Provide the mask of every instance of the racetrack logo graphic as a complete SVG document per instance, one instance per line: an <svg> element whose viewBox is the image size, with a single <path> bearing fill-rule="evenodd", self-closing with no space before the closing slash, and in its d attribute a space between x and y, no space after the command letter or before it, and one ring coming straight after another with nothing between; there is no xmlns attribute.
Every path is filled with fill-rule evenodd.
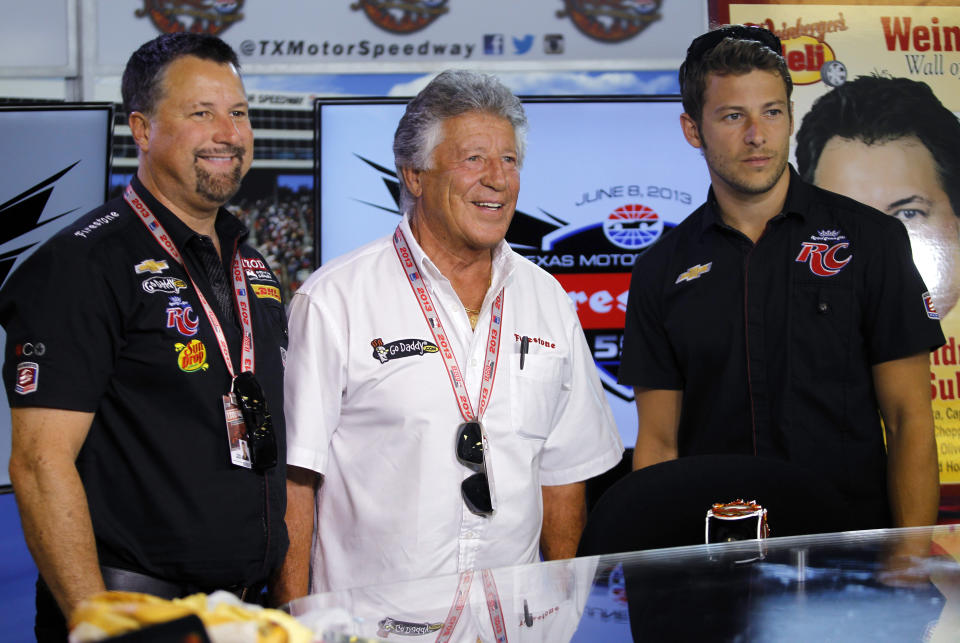
<svg viewBox="0 0 960 643"><path fill-rule="evenodd" d="M577 29L587 36L599 41L609 43L621 42L634 37L654 22L660 20L663 16L658 12L663 0L564 0L565 9L556 13L557 18L570 17Z"/></svg>
<svg viewBox="0 0 960 643"><path fill-rule="evenodd" d="M425 28L441 16L449 12L446 0L361 0L349 6L354 11L362 10L371 22L383 30L397 34L409 34Z"/></svg>
<svg viewBox="0 0 960 643"><path fill-rule="evenodd" d="M616 246L629 250L637 250L647 247L659 238L663 230L663 222L654 210L644 205L638 204L626 204L615 209L603 223L603 232L607 239Z"/></svg>
<svg viewBox="0 0 960 643"><path fill-rule="evenodd" d="M143 0L144 7L135 11L136 18L148 16L157 29L164 33L179 33L184 32L216 35L221 33L234 23L241 21L244 17L240 10L245 0Z"/></svg>

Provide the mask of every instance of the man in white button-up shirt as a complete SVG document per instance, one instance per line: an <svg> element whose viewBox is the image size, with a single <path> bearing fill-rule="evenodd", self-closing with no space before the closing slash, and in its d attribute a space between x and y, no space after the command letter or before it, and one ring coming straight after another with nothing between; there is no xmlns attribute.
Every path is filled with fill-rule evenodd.
<svg viewBox="0 0 960 643"><path fill-rule="evenodd" d="M408 104L393 141L405 215L396 232L324 265L295 293L290 310L290 345L285 375L289 470L287 520L291 545L274 600L285 601L306 594L535 561L540 549L547 560L574 556L585 518L584 481L619 463L623 449L571 301L555 279L512 251L504 239L515 209L527 122L520 101L493 77L471 72L444 72Z"/></svg>

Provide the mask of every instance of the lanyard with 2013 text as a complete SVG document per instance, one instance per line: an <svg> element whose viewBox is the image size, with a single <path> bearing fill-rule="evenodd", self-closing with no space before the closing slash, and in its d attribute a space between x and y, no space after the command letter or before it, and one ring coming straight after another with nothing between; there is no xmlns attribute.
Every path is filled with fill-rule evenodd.
<svg viewBox="0 0 960 643"><path fill-rule="evenodd" d="M178 263L183 267L198 297L214 333L224 360L231 377L236 376L230 355L229 347L221 325L215 313L192 278L181 255L169 235L146 204L138 196L132 186L128 185L125 191L124 198L161 247ZM234 291L239 310L239 316L242 327L243 337L241 349L241 372L254 371L254 344L248 291L238 249L232 261L232 272Z"/></svg>
<svg viewBox="0 0 960 643"><path fill-rule="evenodd" d="M427 321L436 341L447 371L459 409L465 421L470 422L481 418L489 401L495 378L500 343L504 293L502 288L493 303L487 341L481 387L476 414L473 409L466 386L451 345L429 293L417 267L410 249L399 226L393 236L393 243L399 260L408 277L414 295Z"/></svg>
<svg viewBox="0 0 960 643"><path fill-rule="evenodd" d="M393 236L393 243L399 260L407 276L415 297L436 341L447 371L460 412L465 421L480 420L490 399L497 367L501 330L504 293L502 288L493 303L486 345L486 351L481 388L476 415L470 401L468 392L452 348L428 290L417 268L411 251L399 226ZM437 638L437 643L444 643L449 640L462 614L474 572L469 571L461 574L455 601ZM489 571L485 569L482 573L488 610L498 643L507 643L506 632L500 603Z"/></svg>

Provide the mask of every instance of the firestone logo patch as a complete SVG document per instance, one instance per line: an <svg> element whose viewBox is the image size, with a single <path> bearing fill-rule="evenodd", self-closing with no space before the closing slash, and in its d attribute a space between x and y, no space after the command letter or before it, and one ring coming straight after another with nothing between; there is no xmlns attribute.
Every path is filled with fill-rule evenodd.
<svg viewBox="0 0 960 643"><path fill-rule="evenodd" d="M216 35L221 33L233 24L242 20L244 16L241 11L245 0L143 0L143 8L135 11L136 18L149 17L154 26L163 33L179 33L184 32Z"/></svg>
<svg viewBox="0 0 960 643"><path fill-rule="evenodd" d="M21 395L25 395L35 392L38 387L39 367L37 363L31 362L22 362L17 365L17 374L16 383L14 388L15 392Z"/></svg>
<svg viewBox="0 0 960 643"><path fill-rule="evenodd" d="M407 34L416 32L428 26L441 16L449 12L447 5L447 0L412 0L401 2L394 0L360 0L350 5L351 9L355 11L362 10L370 21L378 27L388 32L398 34Z"/></svg>
<svg viewBox="0 0 960 643"><path fill-rule="evenodd" d="M382 364L384 364L393 359L397 359L412 356L422 356L428 353L437 353L439 349L437 345L425 340L419 339L404 339L395 341L385 344L381 338L376 338L370 342L373 349L372 357Z"/></svg>
<svg viewBox="0 0 960 643"><path fill-rule="evenodd" d="M930 295L929 291L923 293L922 297L924 304L925 311L928 317L932 319L939 320L940 316L935 307L932 296Z"/></svg>
<svg viewBox="0 0 960 643"><path fill-rule="evenodd" d="M579 31L590 38L603 42L613 43L620 42L633 38L662 17L659 11L663 0L564 0L565 9L556 13L557 18L569 17Z"/></svg>

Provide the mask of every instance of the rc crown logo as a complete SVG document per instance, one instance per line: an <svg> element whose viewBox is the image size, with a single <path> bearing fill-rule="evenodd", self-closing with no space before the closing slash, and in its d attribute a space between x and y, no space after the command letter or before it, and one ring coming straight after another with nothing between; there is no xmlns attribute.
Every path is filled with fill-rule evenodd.
<svg viewBox="0 0 960 643"><path fill-rule="evenodd" d="M853 253L849 248L850 244L845 235L839 230L820 230L815 234L811 236L810 241L801 242L801 247L795 261L799 263L807 263L812 273L819 277L830 277L834 276L843 270L853 258Z"/></svg>

